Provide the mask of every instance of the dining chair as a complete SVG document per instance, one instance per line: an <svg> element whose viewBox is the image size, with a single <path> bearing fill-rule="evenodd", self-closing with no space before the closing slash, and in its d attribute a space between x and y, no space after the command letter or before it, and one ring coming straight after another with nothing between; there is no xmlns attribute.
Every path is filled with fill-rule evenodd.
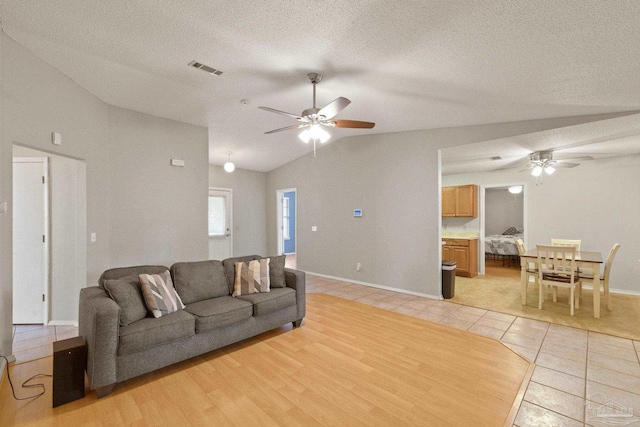
<svg viewBox="0 0 640 427"><path fill-rule="evenodd" d="M609 280L611 269L611 267L617 252L621 244L615 243L609 253L607 257L603 273L600 277L601 283L603 284L604 296L608 309L611 310L611 303L609 289ZM590 274L581 272L579 275L580 282L588 281L593 282L593 274Z"/></svg>
<svg viewBox="0 0 640 427"><path fill-rule="evenodd" d="M581 239L560 239L552 238L551 241L551 245L562 246L572 246L576 247L576 251L581 251Z"/></svg>
<svg viewBox="0 0 640 427"><path fill-rule="evenodd" d="M562 287L570 289L570 312L573 317L574 313L574 307L579 307L579 297L581 283L576 271L576 246L544 245L536 245L538 261L539 305L539 309L542 309L544 299L543 290L545 285L555 287Z"/></svg>
<svg viewBox="0 0 640 427"><path fill-rule="evenodd" d="M528 284L531 277L533 277L535 285L538 286L538 270L535 263L531 262L527 262L527 265L525 270L526 274L526 280ZM516 244L519 255L522 256L526 251L523 240L521 239L516 239Z"/></svg>

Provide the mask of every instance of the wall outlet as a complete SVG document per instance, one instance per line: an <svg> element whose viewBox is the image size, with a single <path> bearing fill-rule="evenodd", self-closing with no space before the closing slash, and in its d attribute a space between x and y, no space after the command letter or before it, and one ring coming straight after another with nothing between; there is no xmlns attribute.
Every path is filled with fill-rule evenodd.
<svg viewBox="0 0 640 427"><path fill-rule="evenodd" d="M317 230L317 226L312 226L311 229L312 232L316 232Z"/></svg>
<svg viewBox="0 0 640 427"><path fill-rule="evenodd" d="M8 202L0 202L0 213L7 213L8 209Z"/></svg>
<svg viewBox="0 0 640 427"><path fill-rule="evenodd" d="M359 261L356 265L356 269L358 272L361 271L362 266L360 262Z"/></svg>

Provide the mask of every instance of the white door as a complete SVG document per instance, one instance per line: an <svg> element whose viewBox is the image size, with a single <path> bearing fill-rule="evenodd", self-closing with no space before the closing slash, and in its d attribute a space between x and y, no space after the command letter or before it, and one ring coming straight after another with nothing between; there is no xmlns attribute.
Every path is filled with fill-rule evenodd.
<svg viewBox="0 0 640 427"><path fill-rule="evenodd" d="M13 324L41 324L46 323L46 299L48 279L48 244L47 221L47 158L15 158L13 164Z"/></svg>
<svg viewBox="0 0 640 427"><path fill-rule="evenodd" d="M219 260L223 260L233 255L232 228L232 191L229 189L209 189L208 213L209 241L209 259Z"/></svg>

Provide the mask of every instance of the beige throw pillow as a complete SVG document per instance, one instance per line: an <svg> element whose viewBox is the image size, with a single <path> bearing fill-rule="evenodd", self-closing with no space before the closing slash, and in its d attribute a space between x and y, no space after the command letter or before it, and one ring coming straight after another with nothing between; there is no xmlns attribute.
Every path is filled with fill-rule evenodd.
<svg viewBox="0 0 640 427"><path fill-rule="evenodd" d="M259 260L260 268L260 282L259 286L258 291L262 293L270 291L270 258L264 258Z"/></svg>
<svg viewBox="0 0 640 427"><path fill-rule="evenodd" d="M260 287L260 261L254 260L248 263L240 262L235 263L235 273L234 288L232 296L246 295L259 292Z"/></svg>
<svg viewBox="0 0 640 427"><path fill-rule="evenodd" d="M139 274L140 283L146 306L155 318L159 318L163 315L175 312L185 307L175 289L170 274L168 270L161 274Z"/></svg>

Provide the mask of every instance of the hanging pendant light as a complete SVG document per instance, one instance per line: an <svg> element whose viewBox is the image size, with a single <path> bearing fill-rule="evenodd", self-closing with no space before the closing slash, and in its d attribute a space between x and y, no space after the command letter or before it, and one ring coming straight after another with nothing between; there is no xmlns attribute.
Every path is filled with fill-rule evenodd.
<svg viewBox="0 0 640 427"><path fill-rule="evenodd" d="M232 152L228 152L228 160L224 165L224 170L229 173L233 172L235 169L235 167L234 163L232 163L230 159L231 153Z"/></svg>

